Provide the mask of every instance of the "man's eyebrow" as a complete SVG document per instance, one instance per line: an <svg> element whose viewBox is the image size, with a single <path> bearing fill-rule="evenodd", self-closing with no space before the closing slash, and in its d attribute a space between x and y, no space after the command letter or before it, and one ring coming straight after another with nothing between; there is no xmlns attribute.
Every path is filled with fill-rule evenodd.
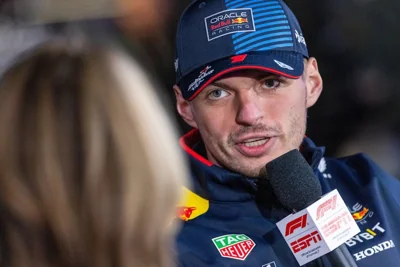
<svg viewBox="0 0 400 267"><path fill-rule="evenodd" d="M284 76L281 76L281 75L269 72L265 72L261 73L256 76L254 76L254 79L259 80L265 79L266 78L273 77L280 78L280 77L284 78ZM230 85L218 80L213 82L210 85L226 89L230 89L232 88Z"/></svg>
<svg viewBox="0 0 400 267"><path fill-rule="evenodd" d="M229 89L231 88L229 85L221 81L216 81L212 83L211 84L211 85L222 88Z"/></svg>
<svg viewBox="0 0 400 267"><path fill-rule="evenodd" d="M266 73L261 73L255 77L257 78L255 79L259 80L271 77L275 77L279 78L284 76L281 76L281 75L269 72L264 72Z"/></svg>

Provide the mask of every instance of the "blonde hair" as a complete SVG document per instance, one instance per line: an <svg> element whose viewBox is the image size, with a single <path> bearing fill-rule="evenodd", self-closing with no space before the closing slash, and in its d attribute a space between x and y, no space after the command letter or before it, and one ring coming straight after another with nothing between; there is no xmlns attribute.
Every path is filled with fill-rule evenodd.
<svg viewBox="0 0 400 267"><path fill-rule="evenodd" d="M159 100L148 79L138 66L117 51L86 46L82 48L69 48L65 45L53 42L35 50L6 72L0 83L0 224L3 236L1 256L9 266L64 266L95 267L118 266L152 267L167 266L171 263L170 251L175 228L168 226L174 216L175 206L180 196L180 186L186 182L187 171L183 156L178 146L174 126Z"/></svg>

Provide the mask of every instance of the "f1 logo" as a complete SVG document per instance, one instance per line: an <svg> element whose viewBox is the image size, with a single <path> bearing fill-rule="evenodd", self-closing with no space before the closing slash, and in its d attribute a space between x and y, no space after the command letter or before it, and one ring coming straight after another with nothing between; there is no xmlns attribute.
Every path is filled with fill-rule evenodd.
<svg viewBox="0 0 400 267"><path fill-rule="evenodd" d="M291 221L286 225L285 236L287 236L293 233L296 229L300 228L304 228L306 227L307 219L307 214L304 214L304 215L295 219Z"/></svg>
<svg viewBox="0 0 400 267"><path fill-rule="evenodd" d="M332 209L333 211L336 207L336 203L337 195L334 195L334 196L323 203L317 208L317 217L316 219L318 220L323 217L325 212Z"/></svg>

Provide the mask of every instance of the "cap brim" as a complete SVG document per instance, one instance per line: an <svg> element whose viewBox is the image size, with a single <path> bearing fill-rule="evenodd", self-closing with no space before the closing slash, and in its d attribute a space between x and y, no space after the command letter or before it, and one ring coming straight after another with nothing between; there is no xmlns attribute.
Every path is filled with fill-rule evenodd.
<svg viewBox="0 0 400 267"><path fill-rule="evenodd" d="M183 77L179 82L183 97L187 100L192 100L206 87L218 79L227 74L235 71L251 69L268 72L293 79L297 79L302 75L304 70L303 55L298 53L285 51L278 51L270 51L239 55L215 61L191 72Z"/></svg>

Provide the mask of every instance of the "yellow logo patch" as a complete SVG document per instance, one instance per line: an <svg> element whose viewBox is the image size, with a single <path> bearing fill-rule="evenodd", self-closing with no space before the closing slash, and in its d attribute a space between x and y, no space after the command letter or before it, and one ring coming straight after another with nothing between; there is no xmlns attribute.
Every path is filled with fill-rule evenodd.
<svg viewBox="0 0 400 267"><path fill-rule="evenodd" d="M209 207L209 201L205 199L194 193L185 187L183 187L183 199L179 204L177 208L177 217L185 221L191 220L195 218L200 216L208 211Z"/></svg>

